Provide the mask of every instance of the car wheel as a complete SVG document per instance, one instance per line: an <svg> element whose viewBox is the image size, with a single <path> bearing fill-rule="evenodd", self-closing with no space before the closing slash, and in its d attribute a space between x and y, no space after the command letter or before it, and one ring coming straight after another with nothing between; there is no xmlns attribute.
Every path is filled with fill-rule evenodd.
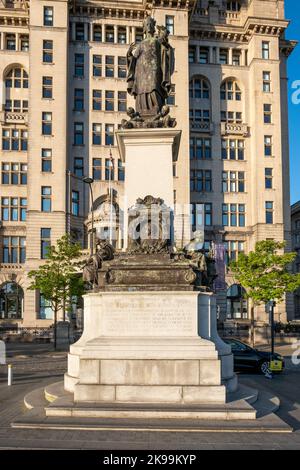
<svg viewBox="0 0 300 470"><path fill-rule="evenodd" d="M269 362L267 361L262 361L259 366L259 368L262 374L266 374L266 373L269 369Z"/></svg>

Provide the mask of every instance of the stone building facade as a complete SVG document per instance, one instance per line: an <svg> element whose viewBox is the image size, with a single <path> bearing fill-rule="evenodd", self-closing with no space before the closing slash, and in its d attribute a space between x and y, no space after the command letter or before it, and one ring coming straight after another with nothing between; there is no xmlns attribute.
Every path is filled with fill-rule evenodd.
<svg viewBox="0 0 300 470"><path fill-rule="evenodd" d="M296 252L297 256L294 262L293 269L293 273L300 273L300 200L291 206L291 213L292 247L292 251ZM300 289L294 293L294 314L295 312L294 319L296 320L300 320Z"/></svg>
<svg viewBox="0 0 300 470"><path fill-rule="evenodd" d="M91 245L92 227L90 187L82 181L84 176L92 176L94 230L108 232L111 220L110 201L114 204L117 222L125 172L117 149L115 133L122 119L126 117L126 108L135 104L126 92L126 53L129 45L143 38L142 23L148 13L168 28L170 41L175 51L175 68L172 93L168 99L172 114L182 132L178 161L174 167L174 200L177 204L177 240L182 246L190 237L190 219L184 208L192 203L192 226L197 218L197 204L204 205L206 247L211 243L225 243L229 260L237 257L239 252L253 249L257 240L268 238L290 241L289 171L286 61L295 44L284 39L288 21L284 18L284 0L194 1L133 0L114 2L103 0L2 0L0 4L0 65L2 77L1 152L0 322L7 324L16 322L25 326L49 326L52 322L52 313L42 297L36 292L28 291L27 272L42 263L48 245L68 231L87 250ZM249 321L246 302L228 272L226 276L227 287L218 293L221 319L231 318L243 322ZM282 321L293 315L293 304L285 303L277 309ZM257 321L265 321L265 309L258 309ZM122 250L122 238L119 230L115 246Z"/></svg>

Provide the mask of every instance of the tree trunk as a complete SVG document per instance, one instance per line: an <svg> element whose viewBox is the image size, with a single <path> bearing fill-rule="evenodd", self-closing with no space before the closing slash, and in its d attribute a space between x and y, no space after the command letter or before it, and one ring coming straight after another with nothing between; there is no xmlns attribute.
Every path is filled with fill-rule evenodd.
<svg viewBox="0 0 300 470"><path fill-rule="evenodd" d="M254 309L254 305L252 299L249 299L250 309L250 319L251 323L250 324L250 342L252 347L254 348L255 346L255 322Z"/></svg>
<svg viewBox="0 0 300 470"><path fill-rule="evenodd" d="M54 311L54 348L56 351L57 347L57 306Z"/></svg>

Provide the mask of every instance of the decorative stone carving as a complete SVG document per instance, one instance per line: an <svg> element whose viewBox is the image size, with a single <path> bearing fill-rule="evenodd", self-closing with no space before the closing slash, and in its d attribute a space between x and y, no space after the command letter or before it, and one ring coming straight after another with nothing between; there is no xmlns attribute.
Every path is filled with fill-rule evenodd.
<svg viewBox="0 0 300 470"><path fill-rule="evenodd" d="M98 273L102 266L102 262L106 260L112 260L114 256L114 250L111 244L106 240L100 240L98 239L96 243L96 253L92 255L87 259L85 264L83 268L83 280L88 284L91 289L98 285Z"/></svg>

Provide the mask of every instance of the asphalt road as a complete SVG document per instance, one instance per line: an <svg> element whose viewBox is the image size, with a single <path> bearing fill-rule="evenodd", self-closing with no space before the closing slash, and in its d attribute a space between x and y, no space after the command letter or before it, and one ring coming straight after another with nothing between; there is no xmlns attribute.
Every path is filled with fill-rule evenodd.
<svg viewBox="0 0 300 470"><path fill-rule="evenodd" d="M7 366L0 366L0 449L101 449L110 450L119 449L134 450L138 449L153 450L165 449L172 450L237 449L251 449L255 450L274 449L300 449L300 365L294 365L290 358L293 350L289 347L277 348L278 352L285 356L287 367L285 372L271 380L256 374L239 374L240 382L261 390L271 391L281 399L281 405L278 415L295 429L293 434L245 433L177 433L110 431L75 431L53 430L34 430L12 429L9 424L24 411L23 398L26 393L34 389L61 379L66 368L66 353L54 353L51 345L23 345L10 344L8 348L9 362L13 363L14 373L14 383L12 387L7 387Z"/></svg>

